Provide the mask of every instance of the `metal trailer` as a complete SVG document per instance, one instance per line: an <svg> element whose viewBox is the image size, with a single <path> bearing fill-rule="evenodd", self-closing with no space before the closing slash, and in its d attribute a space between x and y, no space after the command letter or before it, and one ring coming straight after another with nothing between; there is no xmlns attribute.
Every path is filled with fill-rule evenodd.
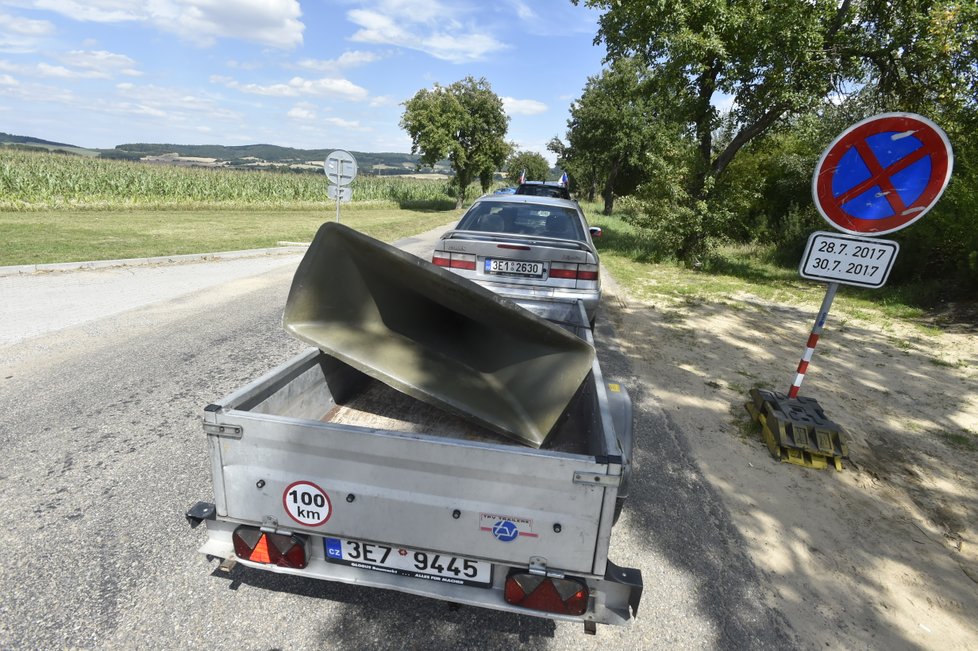
<svg viewBox="0 0 978 651"><path fill-rule="evenodd" d="M326 371L340 362L312 348L204 409L203 427L209 447L215 501L197 503L185 514L193 528L204 522L208 536L200 551L229 571L235 562L256 569L411 593L474 606L582 623L591 634L598 624L623 624L636 613L642 593L641 571L617 566L608 559L612 529L626 497L632 450L632 404L623 386L605 381L597 360L545 445L537 450L508 440L347 369L349 382L326 383ZM528 305L594 345L582 303Z"/></svg>

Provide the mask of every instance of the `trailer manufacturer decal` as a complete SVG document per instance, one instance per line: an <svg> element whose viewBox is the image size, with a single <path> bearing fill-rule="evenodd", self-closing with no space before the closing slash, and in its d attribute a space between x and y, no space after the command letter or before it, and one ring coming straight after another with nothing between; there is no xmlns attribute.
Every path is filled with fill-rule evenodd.
<svg viewBox="0 0 978 651"><path fill-rule="evenodd" d="M288 485L283 494L283 503L286 511L292 519L302 525L310 527L320 526L330 519L331 513L331 504L328 494L320 487L310 481L298 481Z"/></svg>
<svg viewBox="0 0 978 651"><path fill-rule="evenodd" d="M490 532L498 540L502 542L510 542L521 536L532 537L539 537L533 530L533 521L529 519L482 513L480 520L480 530Z"/></svg>

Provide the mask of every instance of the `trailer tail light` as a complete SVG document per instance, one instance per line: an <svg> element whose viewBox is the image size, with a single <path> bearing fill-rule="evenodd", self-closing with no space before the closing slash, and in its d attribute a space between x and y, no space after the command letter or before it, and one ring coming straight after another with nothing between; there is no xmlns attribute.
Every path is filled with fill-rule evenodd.
<svg viewBox="0 0 978 651"><path fill-rule="evenodd" d="M438 266L459 269L474 271L476 268L476 256L472 254L454 253L450 253L442 251L435 251L432 256L432 263Z"/></svg>
<svg viewBox="0 0 978 651"><path fill-rule="evenodd" d="M244 526L240 526L235 529L232 537L235 553L239 558L257 563L267 564L290 568L303 569L307 564L305 538L295 534L287 535L264 532L257 528Z"/></svg>
<svg viewBox="0 0 978 651"><path fill-rule="evenodd" d="M508 603L534 610L567 615L583 615L587 610L589 591L585 583L581 580L569 578L555 578L522 572L515 572L506 579L504 597Z"/></svg>

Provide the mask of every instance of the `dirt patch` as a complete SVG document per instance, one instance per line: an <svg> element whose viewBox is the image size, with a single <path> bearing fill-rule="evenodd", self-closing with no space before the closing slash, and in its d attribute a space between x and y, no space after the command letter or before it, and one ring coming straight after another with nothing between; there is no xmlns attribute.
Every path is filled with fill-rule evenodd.
<svg viewBox="0 0 978 651"><path fill-rule="evenodd" d="M744 408L751 386L786 392L793 378L818 306L779 306L746 294L720 302L637 302L613 287L606 316L614 322L618 346L632 361L635 381L655 395L686 436L705 478L717 488L768 588L767 601L788 619L804 648L978 648L978 478L978 340L971 328L927 328L905 322L863 321L833 310L800 393L818 400L829 418L843 426L849 435L850 457L843 471L815 470L778 462L771 457Z"/></svg>

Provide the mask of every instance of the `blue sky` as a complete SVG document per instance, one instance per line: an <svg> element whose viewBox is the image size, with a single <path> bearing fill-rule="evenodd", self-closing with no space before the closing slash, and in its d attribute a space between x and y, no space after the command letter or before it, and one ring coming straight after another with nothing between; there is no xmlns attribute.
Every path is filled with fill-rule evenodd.
<svg viewBox="0 0 978 651"><path fill-rule="evenodd" d="M510 121L508 138L521 149L537 151L554 160L544 147L552 136L564 136L570 103L581 95L587 77L600 73L605 47L592 45L599 14L563 0L72 0L0 0L0 131L90 147L109 147L128 142L231 145L265 143L303 148L340 148L358 151L410 151L410 139L398 126L405 99L436 82L446 86L467 76L485 77L504 102Z"/></svg>

